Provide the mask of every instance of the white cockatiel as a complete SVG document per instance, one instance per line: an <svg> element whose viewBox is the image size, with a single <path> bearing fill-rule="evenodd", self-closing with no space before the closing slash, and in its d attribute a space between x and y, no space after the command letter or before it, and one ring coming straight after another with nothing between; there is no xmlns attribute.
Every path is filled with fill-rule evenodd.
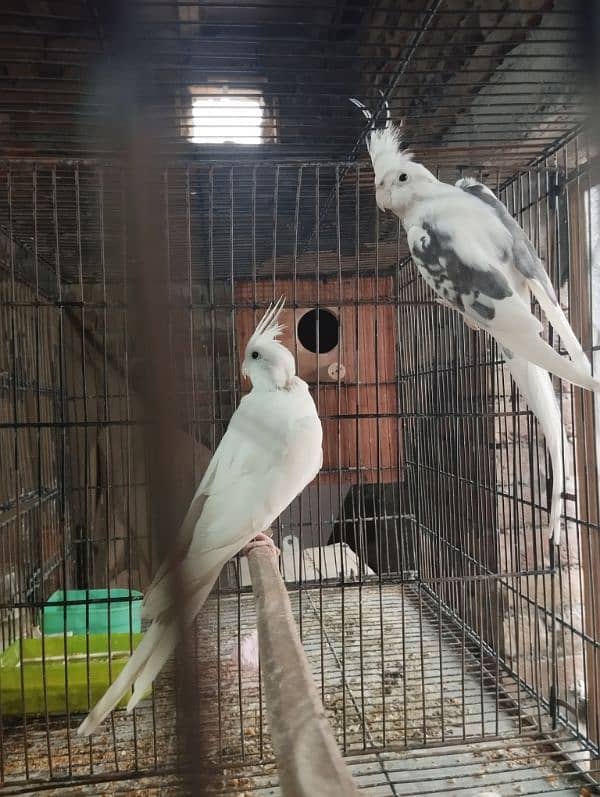
<svg viewBox="0 0 600 797"><path fill-rule="evenodd" d="M562 487L562 428L560 414L548 372L582 387L596 391L600 390L600 382L592 376L589 361L560 306L547 273L530 240L505 207L488 188L475 180L466 179L452 185L441 182L423 165L414 161L411 154L401 150L399 130L389 122L389 112L384 127L372 131L367 144L375 175L376 201L382 211L392 211L398 216L405 230L412 258L420 273L442 302L456 309L470 327L487 331L500 345L512 375L542 427L552 459L553 483L550 529L554 542L558 544L560 535L560 499ZM566 348L571 359L562 358L541 336L544 327L531 311L531 294L535 297ZM352 100L370 120L371 115L361 103Z"/></svg>
<svg viewBox="0 0 600 797"><path fill-rule="evenodd" d="M247 344L241 373L252 382L252 389L241 401L199 485L179 533L176 556L160 567L144 599L142 616L152 621L144 637L117 678L79 727L78 734L89 735L93 732L135 682L134 690L127 707L131 712L152 683L176 647L178 639L169 581L169 572L173 566L179 567L188 598L185 608L185 625L190 626L207 598L225 563L270 526L282 512L317 474L322 464L322 427L307 384L296 376L294 356L277 339L284 328L277 323L283 304L283 297L266 312Z"/></svg>

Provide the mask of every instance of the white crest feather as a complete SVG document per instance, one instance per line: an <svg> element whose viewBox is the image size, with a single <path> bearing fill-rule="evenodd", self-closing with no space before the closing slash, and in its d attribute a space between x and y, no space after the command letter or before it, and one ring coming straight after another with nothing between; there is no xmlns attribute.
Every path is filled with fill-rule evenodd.
<svg viewBox="0 0 600 797"><path fill-rule="evenodd" d="M413 156L408 150L400 150L401 136L399 127L390 123L388 126L382 129L374 130L371 134L368 145L368 149L377 181L384 176L387 171L401 167L403 162L412 160Z"/></svg>
<svg viewBox="0 0 600 797"><path fill-rule="evenodd" d="M259 339L274 341L284 330L286 327L278 323L278 318L285 304L285 296L282 295L275 303L270 304L267 310L257 326L248 343L248 345L257 343Z"/></svg>

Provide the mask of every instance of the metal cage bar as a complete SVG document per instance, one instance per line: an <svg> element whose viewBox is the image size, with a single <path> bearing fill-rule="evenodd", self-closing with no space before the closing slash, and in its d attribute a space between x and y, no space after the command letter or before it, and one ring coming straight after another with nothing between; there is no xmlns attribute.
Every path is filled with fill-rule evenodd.
<svg viewBox="0 0 600 797"><path fill-rule="evenodd" d="M579 682L593 693L599 645L593 604L585 603L599 529L589 486L598 475L581 397L560 385L567 435L564 457L574 468L564 487L565 546L562 561L552 563L546 538L547 479L543 439L489 342L464 329L459 319L435 303L408 260L397 222L376 214L364 166L351 165L341 180L342 164L188 164L167 165L158 186L167 256L163 280L181 467L179 506L183 511L240 395L238 353L261 308L282 291L288 294L290 344L311 383L325 427L327 460L317 482L281 517L275 536L284 553L281 568L329 718L345 753L522 737L559 731L596 755L599 749L595 704ZM3 458L2 542L3 550L2 614L4 646L33 630L44 602L56 587L118 585L144 589L151 577L148 457L142 434L149 421L140 399L140 374L147 360L132 330L132 273L126 202L128 174L117 164L14 163L5 168L0 220L8 267L2 273L4 338L0 429L4 450L17 451L19 471ZM175 767L172 676L167 672L156 686L152 703L137 709L132 721L118 713L93 744L77 741L62 719L46 709L42 718L3 716L1 730L3 779L14 786L50 778L65 783L171 773ZM572 313L593 326L592 212L587 154L583 137L501 187L501 196L535 242ZM248 575L243 563L224 570L218 594L197 623L196 671L212 675L199 688L218 708L204 723L216 767L270 760L261 681L228 663L253 625ZM322 354L306 350L296 331L303 313L331 310L340 326L335 361L346 365L332 380L319 365ZM316 349L328 330L315 327ZM333 189L335 200L325 214L322 207ZM315 229L308 251L298 246ZM584 346L597 346L582 327Z"/></svg>

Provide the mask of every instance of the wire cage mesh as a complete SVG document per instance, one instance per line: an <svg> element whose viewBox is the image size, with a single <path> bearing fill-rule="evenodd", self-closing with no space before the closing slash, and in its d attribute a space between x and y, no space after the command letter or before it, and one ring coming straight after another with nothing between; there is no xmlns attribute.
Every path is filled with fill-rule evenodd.
<svg viewBox="0 0 600 797"><path fill-rule="evenodd" d="M594 786L589 776L600 753L600 613L596 576L600 554L596 408L593 397L555 380L565 430L562 549L552 550L547 535L551 474L544 440L489 337L469 331L455 314L440 305L417 275L397 219L376 211L371 168L357 158L365 133L346 96L358 93L380 104L380 89L406 123L408 143L448 183L472 173L493 188L536 245L585 350L598 365L598 200L593 143L573 127L583 117L585 86L579 79L574 14L567 3L530 2L516 10L439 1L398 9L396 4L208 4L139 2L135 42L153 50L152 78L144 85L161 120L160 148L170 159L142 179L159 204L160 272L150 275L163 301L170 374L163 380L178 423L172 434L177 454L173 526L177 526L244 390L239 367L245 339L267 304L283 292L287 296L286 340L310 386L325 430L324 466L318 477L280 518L274 531L298 626L331 727L359 785L372 795L432 793L575 795ZM118 97L89 89L93 59L114 47L113 13L92 3L43 14L13 7L0 11L6 88L0 107L11 118L0 134L7 155L0 167L0 611L2 650L39 637L42 661L51 658L44 608L55 591L115 587L145 591L157 566L151 451L145 431L155 423L142 398L148 355L134 321L141 271L132 231L132 174L101 122ZM7 794L77 788L82 793L176 793L181 787L176 698L180 685L171 665L132 717L116 711L90 743L74 734L81 714L67 699L62 712L49 709L50 681L44 675L41 712L26 712L23 675L17 710L0 709L0 778ZM194 636L197 710L216 793L276 794L277 782L260 673L235 665L256 619L247 565L235 559L224 570ZM213 97L215 85L233 101L260 95L262 147L191 144L196 101ZM80 601L88 620L96 602L89 596ZM110 76L116 69L114 57L100 59ZM96 605L120 605L111 592Z"/></svg>
<svg viewBox="0 0 600 797"><path fill-rule="evenodd" d="M366 167L340 163L243 165L176 163L161 175L165 273L159 276L168 313L181 464L181 507L183 512L240 396L240 327L251 324L271 298L283 290L293 311L327 307L336 313L345 375L323 382L317 366L311 384L330 445L322 473L277 523L283 574L291 590L302 636L338 742L346 753L478 741L482 758L494 762L498 739L526 741L495 783L529 778L533 793L566 793L576 768L563 762L561 746L595 751L597 715L579 684L593 677L598 645L585 597L592 584L597 528L592 502L596 462L580 449L590 429L585 398L562 386L562 410L567 432L565 444L564 543L559 561L553 561L547 537L548 471L543 440L489 340L466 329L455 315L435 302L408 259L398 225L376 214ZM147 422L136 390L144 357L127 331L132 292L128 261L125 171L113 165L15 163L4 170L0 214L9 269L3 274L2 439L3 461L3 646L34 633L45 600L56 587L85 589L109 584L145 589L153 571L146 457L140 429ZM73 736L70 718L3 717L3 779L8 785L52 778L90 781L175 771L172 681L167 673L155 688L153 704L138 708L133 719L117 714L91 745ZM271 755L258 676L234 669L228 659L252 627L253 610L245 569L234 563L222 575L220 592L199 621L198 677L219 710L209 722L212 760L246 782L242 762L250 768ZM584 142L576 139L543 162L498 189L535 243L583 326L590 333L591 251L591 199ZM530 773L531 760L543 761L534 740L543 732L554 746L542 776Z"/></svg>

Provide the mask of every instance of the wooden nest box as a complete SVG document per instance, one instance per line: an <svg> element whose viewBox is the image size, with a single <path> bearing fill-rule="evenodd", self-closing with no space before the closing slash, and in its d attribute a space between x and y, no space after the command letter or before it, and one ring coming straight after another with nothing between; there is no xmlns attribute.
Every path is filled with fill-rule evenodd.
<svg viewBox="0 0 600 797"><path fill-rule="evenodd" d="M279 319L286 328L280 341L295 354L298 375L309 383L323 425L324 437L324 458L321 483L351 482L365 484L394 482L400 478L403 465L396 376L396 331L393 281L391 277L375 278L354 278L321 282L310 279L268 281L240 282L235 286L235 325L240 363L248 340L269 302L283 294L288 302ZM246 383L241 389L250 390Z"/></svg>

